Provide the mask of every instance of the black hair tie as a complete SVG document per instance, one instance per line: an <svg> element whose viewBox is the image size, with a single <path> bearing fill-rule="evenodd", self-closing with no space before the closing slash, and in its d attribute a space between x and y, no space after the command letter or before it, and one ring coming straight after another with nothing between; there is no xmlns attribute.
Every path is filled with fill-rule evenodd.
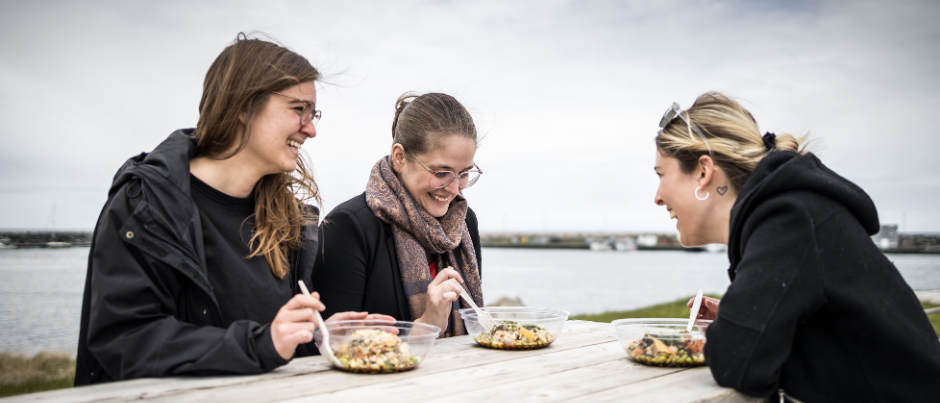
<svg viewBox="0 0 940 403"><path fill-rule="evenodd" d="M763 143L765 147L768 152L773 151L776 147L775 141L777 136L773 133L767 132L763 135Z"/></svg>

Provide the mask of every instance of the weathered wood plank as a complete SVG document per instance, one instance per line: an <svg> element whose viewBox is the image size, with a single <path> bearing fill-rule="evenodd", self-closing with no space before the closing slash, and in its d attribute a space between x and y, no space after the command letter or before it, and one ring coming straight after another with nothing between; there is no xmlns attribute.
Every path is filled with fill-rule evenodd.
<svg viewBox="0 0 940 403"><path fill-rule="evenodd" d="M415 370L397 374L368 375L354 374L338 371L328 371L315 374L274 379L242 385L234 385L223 388L211 388L196 390L183 390L176 393L168 393L148 399L155 402L163 401L174 402L235 401L239 400L264 402L277 401L313 396L320 399L335 392L383 383L410 385L423 376L498 362L548 354L609 342L616 340L616 334L607 326L586 326L586 330L580 331L576 329L566 333L555 341L549 348L525 351L497 351L481 347L475 344L466 344L462 349L439 355L436 346L425 362ZM468 336L462 336L464 340L472 341Z"/></svg>
<svg viewBox="0 0 940 403"><path fill-rule="evenodd" d="M467 336L438 340L427 360L416 370L400 374L372 375L353 374L332 370L322 357L303 358L268 374L252 376L204 377L182 377L139 380L14 397L3 402L88 402L92 401L123 402L136 400L184 402L227 401L307 401L311 399L344 402L377 399L384 403L421 401L486 400L521 401L620 401L630 399L659 402L751 402L761 401L715 385L708 368L674 369L641 366L627 359L612 328L607 324L569 320L560 338L549 348L529 351L499 351L480 347Z"/></svg>
<svg viewBox="0 0 940 403"><path fill-rule="evenodd" d="M194 390L204 391L216 388L229 388L235 386L249 388L257 387L266 390L268 382L278 379L289 378L323 372L334 372L347 376L357 377L357 375L332 371L328 363L320 357L307 357L294 360L289 364L267 374L242 376L150 378L85 387L18 396L0 400L4 402L74 402L127 401L143 399L157 399L163 396L178 396ZM482 349L468 336L436 340L433 352L429 355L428 364L450 353L464 351L475 351L479 353ZM557 344L571 335L593 330L609 328L609 324L581 321L568 321Z"/></svg>
<svg viewBox="0 0 940 403"><path fill-rule="evenodd" d="M617 352L621 350L617 342L608 342L567 350L551 352L547 354L517 358L511 353L502 353L504 360L448 371L436 371L405 383L397 382L385 382L316 396L317 401L332 402L344 402L373 399L380 399L383 403L427 401L437 398L443 400L476 400L477 391L488 390L503 386L500 390L512 390L516 384L526 381L538 383L548 375L559 374L563 377L573 369L619 359ZM500 392L483 394L487 397L504 397ZM510 401L518 400L510 394L505 400ZM301 398L293 401L301 401L307 398ZM466 399L471 395L475 399Z"/></svg>
<svg viewBox="0 0 940 403"><path fill-rule="evenodd" d="M668 376L683 370L674 368L645 367L628 360L617 342L604 344L609 359L588 365L507 384L488 386L471 392L429 400L431 402L442 402L454 399L465 401L487 401L500 400L516 402L556 402L565 401L589 395L598 391L655 378Z"/></svg>
<svg viewBox="0 0 940 403"><path fill-rule="evenodd" d="M662 376L605 389L598 388L598 392L589 394L570 400L572 402L620 402L628 400L663 403L687 403L691 402L704 403L732 402L737 403L753 403L766 401L762 399L753 398L739 393L732 389L716 386L708 367L698 367L677 372L668 376Z"/></svg>
<svg viewBox="0 0 940 403"><path fill-rule="evenodd" d="M71 402L80 403L89 402L130 401L149 398L169 393L171 394L189 390L250 384L263 381L331 370L331 366L320 357L310 357L295 360L288 365L266 374L253 375L198 377L148 378L39 393L16 396L0 400L4 403L25 402L41 402L48 403Z"/></svg>

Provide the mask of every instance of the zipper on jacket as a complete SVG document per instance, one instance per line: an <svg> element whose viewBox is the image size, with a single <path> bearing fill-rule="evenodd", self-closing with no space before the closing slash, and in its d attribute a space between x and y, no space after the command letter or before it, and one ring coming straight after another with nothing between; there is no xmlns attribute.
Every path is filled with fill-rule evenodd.
<svg viewBox="0 0 940 403"><path fill-rule="evenodd" d="M299 280L298 269L301 251L303 249L298 249L290 252L289 265L289 277L292 293L293 296L299 293L299 289L298 280ZM313 285L308 285L309 287Z"/></svg>

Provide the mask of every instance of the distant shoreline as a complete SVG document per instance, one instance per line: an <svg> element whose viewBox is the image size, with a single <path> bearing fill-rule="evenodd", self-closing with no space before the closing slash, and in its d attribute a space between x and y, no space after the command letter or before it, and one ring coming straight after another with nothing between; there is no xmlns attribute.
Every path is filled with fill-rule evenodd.
<svg viewBox="0 0 940 403"><path fill-rule="evenodd" d="M488 248L550 249L609 251L651 251L724 252L724 246L717 245L689 248L682 247L675 234L591 233L490 233L481 235L481 246ZM37 248L58 248L90 246L93 233L88 231L0 231L0 249ZM886 254L940 254L940 236L933 233L922 233L918 234L898 234L897 247L880 248Z"/></svg>
<svg viewBox="0 0 940 403"><path fill-rule="evenodd" d="M591 250L591 244L577 244L565 243L553 244L549 243L545 244L514 244L492 243L482 243L481 247L488 248L506 248L531 249ZM688 248L677 245L656 245L652 246L636 246L635 251L675 251L698 252L705 252L707 248L699 247ZM915 248L897 248L881 249L884 254L940 254L940 249Z"/></svg>
<svg viewBox="0 0 940 403"><path fill-rule="evenodd" d="M485 233L480 235L482 247L493 248L547 249L567 249L601 251L675 251L698 252L724 252L727 248L723 245L716 244L689 248L683 247L675 234L651 233ZM901 234L893 233L891 239L877 236L872 237L873 242L886 254L940 254L940 235L926 234Z"/></svg>
<svg viewBox="0 0 940 403"><path fill-rule="evenodd" d="M84 231L0 231L0 249L41 248L64 248L76 246L90 246L91 244L93 233Z"/></svg>

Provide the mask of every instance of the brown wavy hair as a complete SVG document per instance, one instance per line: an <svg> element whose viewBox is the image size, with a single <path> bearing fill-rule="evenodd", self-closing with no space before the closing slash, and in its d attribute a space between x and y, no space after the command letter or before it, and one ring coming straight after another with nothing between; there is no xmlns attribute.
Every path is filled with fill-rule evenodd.
<svg viewBox="0 0 940 403"><path fill-rule="evenodd" d="M251 117L266 105L272 91L280 91L299 84L320 79L320 73L303 57L280 45L267 41L249 37L240 32L234 43L224 49L208 70L199 107L200 114L194 136L197 140L196 157L227 159L244 149L248 142ZM301 236L303 227L317 222L318 218L303 202L312 199L321 204L319 191L302 153L297 159L296 171L263 176L254 187L255 209L254 213L255 223L249 243L251 253L247 258L264 255L273 273L282 279L289 271L288 251L303 247ZM243 112L246 116L244 124L238 118ZM238 128L244 128L240 137Z"/></svg>
<svg viewBox="0 0 940 403"><path fill-rule="evenodd" d="M765 145L757 123L752 114L732 98L717 92L708 92L699 96L688 110L683 112L692 123L707 140L709 146L698 135L690 136L690 129L682 118L676 117L661 130L657 134L655 141L657 148L662 155L678 159L681 171L688 174L696 167L701 156L708 155L708 146L713 150L715 164L722 167L729 179L735 192L739 192L760 161L770 152ZM801 154L808 152L806 136L798 137L788 134L777 134L773 150L797 152Z"/></svg>

